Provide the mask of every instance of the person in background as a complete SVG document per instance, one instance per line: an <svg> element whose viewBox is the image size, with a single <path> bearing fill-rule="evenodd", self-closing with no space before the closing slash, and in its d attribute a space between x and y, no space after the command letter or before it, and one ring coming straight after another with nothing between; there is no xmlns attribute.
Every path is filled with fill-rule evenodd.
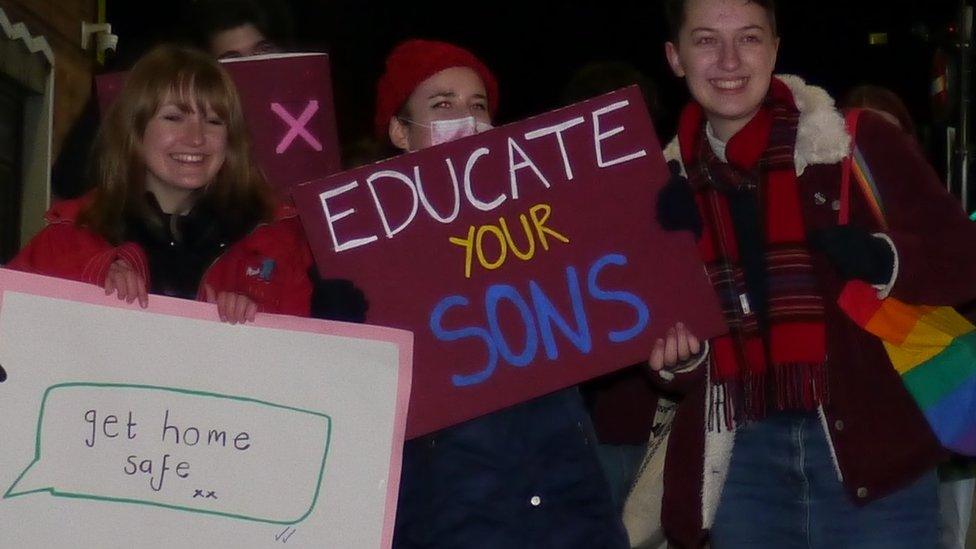
<svg viewBox="0 0 976 549"><path fill-rule="evenodd" d="M914 122L907 107L898 95L889 89L880 86L870 85L860 85L850 90L844 98L840 105L843 109L859 108L870 109L912 137L917 139L917 134Z"/></svg>
<svg viewBox="0 0 976 549"><path fill-rule="evenodd" d="M219 60L284 52L291 47L293 25L286 6L280 3L263 0L196 0L191 6L186 20L190 28L190 40L197 47L208 52Z"/></svg>
<svg viewBox="0 0 976 549"><path fill-rule="evenodd" d="M572 388L508 408L406 442L394 544L397 548L606 548L627 547L627 541L594 452L587 418L578 389ZM376 133L401 151L415 151L489 129L498 107L498 85L492 72L470 52L449 43L410 39L394 48L387 58L385 71L377 85Z"/></svg>
<svg viewBox="0 0 976 549"><path fill-rule="evenodd" d="M955 455L949 461L939 466L939 494L942 531L940 549L964 549L972 514L974 492L976 485L973 468L973 459ZM915 125L907 107L898 95L889 89L873 85L860 85L849 91L841 103L841 107L847 109L856 108L869 109L877 113L914 139L918 139Z"/></svg>
<svg viewBox="0 0 976 549"><path fill-rule="evenodd" d="M99 130L94 161L97 187L81 198L57 203L47 214L48 225L9 263L9 268L92 283L128 302L147 306L149 293L216 303L220 320L232 323L250 322L258 311L308 316L312 286L307 273L313 261L293 209L276 206L272 191L251 157L249 140L236 90L228 74L208 55L188 48L166 45L155 48L136 63Z"/></svg>
<svg viewBox="0 0 976 549"><path fill-rule="evenodd" d="M684 547L833 547L936 548L939 526L936 465L946 456L877 338L858 328L840 309L836 299L848 280L874 284L881 298L890 295L911 304L954 305L976 297L976 259L969 253L976 231L909 137L869 110L862 115L854 138L878 185L889 229L883 231L860 196L852 197L851 223L839 227L841 169L851 143L844 118L826 92L794 76L773 76L779 44L773 0L667 0L671 39L664 49L673 72L686 80L692 99L680 117L676 139L665 150L676 174L658 196L658 220L665 229L692 231L731 333L708 341L707 349L687 327L678 324L652 348L649 361L659 387L686 393L674 419L665 463L662 521L672 544Z"/></svg>
<svg viewBox="0 0 976 549"><path fill-rule="evenodd" d="M656 121L662 113L658 89L654 81L635 66L625 61L602 61L587 63L574 72L571 78L562 91L561 98L562 103L568 105L582 101L623 88L636 84L640 89L647 109L652 119Z"/></svg>
<svg viewBox="0 0 976 549"><path fill-rule="evenodd" d="M597 451L602 467L610 486L613 499L618 508L622 508L643 459L651 432L656 409L657 397L650 379L646 364L642 363L596 378L581 385L581 390L592 419L598 441ZM632 85L638 85L649 113L656 122L659 106L657 89L652 80L631 64L621 61L590 62L575 72L561 94L562 103L568 105L582 101Z"/></svg>

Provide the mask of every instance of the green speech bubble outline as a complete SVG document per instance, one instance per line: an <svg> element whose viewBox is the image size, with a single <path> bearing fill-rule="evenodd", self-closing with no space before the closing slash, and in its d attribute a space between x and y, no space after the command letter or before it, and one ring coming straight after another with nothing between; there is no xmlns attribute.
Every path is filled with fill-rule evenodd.
<svg viewBox="0 0 976 549"><path fill-rule="evenodd" d="M51 385L45 392L41 404L36 433L35 458L24 470L0 499L6 499L43 492L49 492L51 496L153 506L188 512L215 515L234 519L281 525L293 525L301 522L309 516L315 508L320 494L326 461L330 447L333 421L330 415L319 412L267 402L251 398L169 387L135 384L71 382ZM326 432L323 455L313 499L308 510L299 518L289 521L273 520L217 511L129 498L122 498L90 494L58 491L54 486L14 493L14 489L32 467L41 460L41 432L47 400L52 392L59 389L82 388L112 388L163 391L202 397L233 400L317 416L326 419Z"/></svg>

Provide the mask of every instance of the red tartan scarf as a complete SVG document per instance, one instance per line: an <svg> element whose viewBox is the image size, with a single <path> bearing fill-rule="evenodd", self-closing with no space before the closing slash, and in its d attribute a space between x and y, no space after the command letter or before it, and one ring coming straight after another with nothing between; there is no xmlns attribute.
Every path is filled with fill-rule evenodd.
<svg viewBox="0 0 976 549"><path fill-rule="evenodd" d="M823 302L806 242L794 162L794 153L799 114L788 86L774 78L763 106L753 119L728 142L726 150L728 164L717 159L706 138L704 110L694 102L685 109L679 123L679 141L683 158L705 227L698 247L710 279L720 300L730 334L711 340L710 362L713 398L709 424L713 429L718 418L729 428L739 421L762 419L769 410L813 410L826 400L826 352ZM752 236L737 235L729 200L732 191L755 201L753 211L758 212L758 228ZM750 274L763 290L766 299L753 300L747 290L747 273L742 263L743 238L751 238L761 260L758 275Z"/></svg>

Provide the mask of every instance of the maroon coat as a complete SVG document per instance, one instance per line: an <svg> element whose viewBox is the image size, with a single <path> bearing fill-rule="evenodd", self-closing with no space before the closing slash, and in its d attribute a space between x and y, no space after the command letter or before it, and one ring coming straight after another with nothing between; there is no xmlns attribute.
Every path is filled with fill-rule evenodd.
<svg viewBox="0 0 976 549"><path fill-rule="evenodd" d="M855 325L835 304L843 283L822 253L814 253L814 267L825 295L829 401L823 408L822 416L845 487L853 501L864 504L896 491L931 469L946 455L892 366L880 341ZM948 194L914 142L877 115L865 111L859 123L856 140L877 182L890 228L887 232L897 252L895 281L890 295L911 304L954 305L976 298L976 224L966 219L957 200ZM704 501L705 484L713 478L719 492L728 468L706 467L706 367L676 377L670 383L656 377L660 389L687 393L679 407L670 437L666 462L662 523L670 539L679 547L702 547L718 500ZM841 172L839 157L847 147L846 133L838 135L844 124L823 92L794 78L788 81L802 113L796 154L806 165L798 180L804 225L808 231L837 225ZM880 233L863 197L852 191L851 224Z"/></svg>

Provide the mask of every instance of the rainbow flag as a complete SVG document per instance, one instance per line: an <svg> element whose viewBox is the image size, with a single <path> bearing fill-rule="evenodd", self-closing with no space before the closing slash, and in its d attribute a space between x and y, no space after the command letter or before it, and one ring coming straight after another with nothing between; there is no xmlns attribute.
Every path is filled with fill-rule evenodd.
<svg viewBox="0 0 976 549"><path fill-rule="evenodd" d="M909 305L892 298L879 299L875 288L861 281L852 281L847 284L838 300L840 307L860 326L882 340L893 366L901 376L906 387L922 411L934 433L945 447L959 453L972 456L976 455L976 327L950 307Z"/></svg>

